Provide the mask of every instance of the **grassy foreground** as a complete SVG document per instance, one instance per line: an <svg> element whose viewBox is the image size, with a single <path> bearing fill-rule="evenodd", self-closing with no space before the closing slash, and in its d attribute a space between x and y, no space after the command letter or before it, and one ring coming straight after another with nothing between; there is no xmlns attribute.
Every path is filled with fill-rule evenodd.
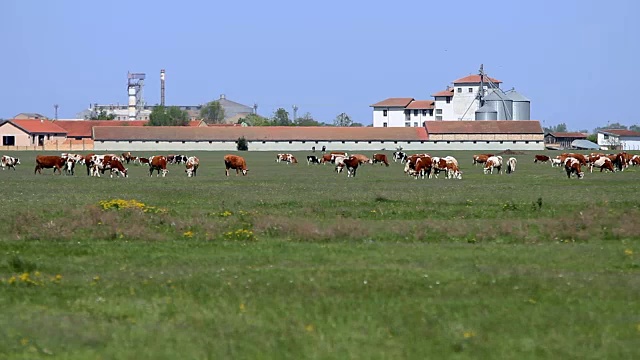
<svg viewBox="0 0 640 360"><path fill-rule="evenodd" d="M519 167L514 175L487 175L470 165L471 153L455 152L464 172L464 180L414 180L403 176L400 163L385 167L365 166L354 179L332 173L330 166L285 165L273 163L274 153L246 153L250 176L225 178L221 153L197 153L203 165L197 178L187 179L181 166L173 165L167 178L147 177L144 168L129 165L130 179L89 178L80 171L74 176L33 175L33 153L16 154L22 162L17 171L0 171L0 190L4 197L0 220L0 358L22 359L45 358L84 359L93 358L192 359L213 358L356 358L360 359L433 358L533 358L618 359L640 357L640 245L640 196L637 169L613 174L587 173L584 180L569 179L558 169L532 163L532 154L518 155Z"/></svg>

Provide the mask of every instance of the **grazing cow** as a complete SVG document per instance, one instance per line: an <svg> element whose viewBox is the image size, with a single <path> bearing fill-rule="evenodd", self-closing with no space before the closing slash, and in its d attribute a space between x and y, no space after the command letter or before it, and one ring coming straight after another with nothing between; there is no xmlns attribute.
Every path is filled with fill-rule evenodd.
<svg viewBox="0 0 640 360"><path fill-rule="evenodd" d="M355 177L357 169L361 162L359 158L353 155L347 158L343 158L337 166L338 168L339 166L341 170L343 166L347 168L347 177ZM336 163L338 163L338 160L336 160ZM340 171L342 170L338 171L336 172L342 172Z"/></svg>
<svg viewBox="0 0 640 360"><path fill-rule="evenodd" d="M551 167L560 167L562 164L563 163L560 157L558 157L550 159L551 165Z"/></svg>
<svg viewBox="0 0 640 360"><path fill-rule="evenodd" d="M308 155L307 158L307 163L308 165L313 164L319 164L321 163L319 158L317 156L313 155Z"/></svg>
<svg viewBox="0 0 640 360"><path fill-rule="evenodd" d="M38 173L42 174L41 169L49 168L53 168L54 175L58 169L60 175L62 174L62 170L65 164L65 159L59 156L47 155L36 155L36 166L34 172L34 174Z"/></svg>
<svg viewBox="0 0 640 360"><path fill-rule="evenodd" d="M185 173L186 171L188 177L196 176L197 174L197 170L199 166L199 159L194 156L190 156L186 162L186 166Z"/></svg>
<svg viewBox="0 0 640 360"><path fill-rule="evenodd" d="M134 158L131 153L132 152L123 152L122 154L122 158L124 162L125 160L127 164L129 164L131 160L135 159Z"/></svg>
<svg viewBox="0 0 640 360"><path fill-rule="evenodd" d="M410 170L415 170L415 165L418 159L422 157L432 157L428 154L415 154L407 157L406 156L405 163L404 171L406 174L410 174Z"/></svg>
<svg viewBox="0 0 640 360"><path fill-rule="evenodd" d="M433 159L430 157L420 157L415 160L413 169L408 170L409 175L411 175L418 179L419 175L423 180L425 177L430 178L433 165Z"/></svg>
<svg viewBox="0 0 640 360"><path fill-rule="evenodd" d="M502 174L501 170L502 166L503 160L502 156L493 156L488 158L485 164L484 170L484 174L492 174L495 167L498 171L498 174Z"/></svg>
<svg viewBox="0 0 640 360"><path fill-rule="evenodd" d="M298 162L294 155L292 154L287 153L285 154L277 154L276 158L276 162L286 162L287 164L298 163Z"/></svg>
<svg viewBox="0 0 640 360"><path fill-rule="evenodd" d="M138 161L140 165L145 165L149 166L149 159L147 158L142 157L138 157L137 160Z"/></svg>
<svg viewBox="0 0 640 360"><path fill-rule="evenodd" d="M92 176L100 177L100 172L104 173L105 169L110 171L110 178L113 178L114 171L118 177L122 176L126 178L128 177L127 170L123 165L119 157L109 156L105 156L94 160L92 167Z"/></svg>
<svg viewBox="0 0 640 360"><path fill-rule="evenodd" d="M405 162L407 158L407 154L401 151L394 151L392 155L394 162L401 161L399 162L403 163Z"/></svg>
<svg viewBox="0 0 640 360"><path fill-rule="evenodd" d="M560 156L562 160L564 156L565 161L567 157L572 157L576 159L580 162L580 165L587 165L587 161L586 157L582 154L574 153L562 153Z"/></svg>
<svg viewBox="0 0 640 360"><path fill-rule="evenodd" d="M545 155L535 155L534 163L541 162L546 162L550 160L550 157Z"/></svg>
<svg viewBox="0 0 640 360"><path fill-rule="evenodd" d="M482 164L486 163L486 162L489 157L494 156L494 154L479 154L477 155L473 155L473 165Z"/></svg>
<svg viewBox="0 0 640 360"><path fill-rule="evenodd" d="M389 164L386 154L382 154L376 153L377 154L373 154L373 159L372 164L379 163L382 165L383 164L385 164L388 168Z"/></svg>
<svg viewBox="0 0 640 360"><path fill-rule="evenodd" d="M360 161L360 164L371 163L372 163L372 159L371 161L367 156L360 154L353 154L350 156L355 157Z"/></svg>
<svg viewBox="0 0 640 360"><path fill-rule="evenodd" d="M567 157L564 162L565 169L568 177L569 179L574 172L579 180L580 179L584 177L584 173L581 169L581 165L579 160L573 157Z"/></svg>
<svg viewBox="0 0 640 360"><path fill-rule="evenodd" d="M639 155L635 155L631 158L630 163L633 166L640 165L640 157Z"/></svg>
<svg viewBox="0 0 640 360"><path fill-rule="evenodd" d="M240 170L243 176L247 175L248 170L247 167L246 162L244 158L236 155L229 154L224 156L224 159L226 171L226 176L229 176L229 169L236 169L236 175L237 177Z"/></svg>
<svg viewBox="0 0 640 360"><path fill-rule="evenodd" d="M328 154L324 154L320 160L321 165L322 164L326 164L328 162L332 163L334 159L334 157L332 155Z"/></svg>
<svg viewBox="0 0 640 360"><path fill-rule="evenodd" d="M517 159L514 157L510 157L507 162L507 168L506 173L509 174L515 172L517 163Z"/></svg>
<svg viewBox="0 0 640 360"><path fill-rule="evenodd" d="M90 154L85 155L83 161L86 167L88 177L89 176L91 175L92 160L91 160L94 155L95 155L94 153L90 153Z"/></svg>
<svg viewBox="0 0 640 360"><path fill-rule="evenodd" d="M84 164L85 162L85 156L83 155L68 153L62 153L61 156L66 161L65 163L64 170L68 173L66 174L75 175L74 171L76 163L77 164Z"/></svg>
<svg viewBox="0 0 640 360"><path fill-rule="evenodd" d="M341 156L346 157L349 155L345 152L337 152L333 151L335 152L330 152L330 154L336 156Z"/></svg>
<svg viewBox="0 0 640 360"><path fill-rule="evenodd" d="M612 172L614 172L614 168L613 163L610 158L609 158L605 156L601 156L596 159L595 157L590 156L589 159L589 163L590 173L592 173L594 167L600 168L600 173L604 170L608 170Z"/></svg>
<svg viewBox="0 0 640 360"><path fill-rule="evenodd" d="M19 158L3 155L0 162L0 165L4 171L6 167L11 168L13 168L15 172L15 165L19 165L21 164Z"/></svg>
<svg viewBox="0 0 640 360"><path fill-rule="evenodd" d="M187 156L183 155L175 155L173 159L172 165L173 164L182 164L187 162L188 158Z"/></svg>
<svg viewBox="0 0 640 360"><path fill-rule="evenodd" d="M332 161L336 166L335 167L335 171L338 173L340 173L343 169L345 165L344 166L344 161L345 157L343 156L333 156Z"/></svg>
<svg viewBox="0 0 640 360"><path fill-rule="evenodd" d="M167 161L167 163L171 164L173 163L176 156L177 155L171 154L165 157Z"/></svg>
<svg viewBox="0 0 640 360"><path fill-rule="evenodd" d="M149 171L151 177L153 175L153 171L156 170L157 172L156 176L159 176L161 172L162 173L162 177L165 177L169 171L166 167L168 161L166 156L158 155L160 156L153 156L149 158Z"/></svg>
<svg viewBox="0 0 640 360"><path fill-rule="evenodd" d="M279 162L278 163L285 160L286 158L286 154L276 154L276 157L275 162Z"/></svg>

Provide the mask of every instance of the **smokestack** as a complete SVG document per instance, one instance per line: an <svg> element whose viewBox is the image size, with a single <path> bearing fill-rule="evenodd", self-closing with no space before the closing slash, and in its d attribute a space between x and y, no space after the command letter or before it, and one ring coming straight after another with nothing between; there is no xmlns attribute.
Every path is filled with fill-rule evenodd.
<svg viewBox="0 0 640 360"><path fill-rule="evenodd" d="M165 105L165 70L163 69L162 68L160 73L161 87L161 99L160 103L162 107L163 106Z"/></svg>

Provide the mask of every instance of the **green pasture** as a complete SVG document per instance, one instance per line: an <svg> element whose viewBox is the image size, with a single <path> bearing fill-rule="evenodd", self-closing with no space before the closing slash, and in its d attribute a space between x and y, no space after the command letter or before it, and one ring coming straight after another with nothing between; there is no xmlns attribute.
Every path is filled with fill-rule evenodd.
<svg viewBox="0 0 640 360"><path fill-rule="evenodd" d="M519 155L515 174L483 175L482 168L471 165L471 152L430 153L456 156L463 172L463 180L436 179L415 180L404 175L401 163L362 166L354 179L334 172L332 165L306 165L305 157L312 152L295 152L300 164L275 163L275 152L244 152L250 175L224 177L223 152L196 152L201 162L197 177L187 178L183 165L170 165L167 177L148 177L148 167L128 164L130 178L89 178L82 167L75 176L53 175L50 169L34 176L35 152L7 153L22 160L16 171L0 170L0 359L541 359L640 359L640 167L617 173L586 172L585 179L568 178L563 169L533 163L534 151ZM167 152L133 154L147 156Z"/></svg>

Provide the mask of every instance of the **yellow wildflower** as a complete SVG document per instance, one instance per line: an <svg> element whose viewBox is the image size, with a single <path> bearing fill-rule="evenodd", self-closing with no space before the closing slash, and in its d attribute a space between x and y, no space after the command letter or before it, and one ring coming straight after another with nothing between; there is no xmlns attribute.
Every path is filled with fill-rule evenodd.
<svg viewBox="0 0 640 360"><path fill-rule="evenodd" d="M14 284L16 280L15 276L12 276L12 277L8 279L8 283L10 284Z"/></svg>
<svg viewBox="0 0 640 360"><path fill-rule="evenodd" d="M475 333L472 331L466 331L463 333L463 337L466 339L471 338L475 336Z"/></svg>
<svg viewBox="0 0 640 360"><path fill-rule="evenodd" d="M246 310L245 304L244 303L240 303L239 308L239 309L241 312L245 312Z"/></svg>
<svg viewBox="0 0 640 360"><path fill-rule="evenodd" d="M183 236L188 238L192 238L194 234L191 230L189 230L185 232L184 231Z"/></svg>
<svg viewBox="0 0 640 360"><path fill-rule="evenodd" d="M28 282L30 278L30 274L27 272L24 273L19 276L20 281L24 282Z"/></svg>
<svg viewBox="0 0 640 360"><path fill-rule="evenodd" d="M27 346L25 345L29 344L29 340L26 338L22 338L20 341L20 342L22 346Z"/></svg>
<svg viewBox="0 0 640 360"><path fill-rule="evenodd" d="M305 330L308 332L314 332L315 329L313 324L309 324L305 326Z"/></svg>
<svg viewBox="0 0 640 360"><path fill-rule="evenodd" d="M629 256L633 255L633 250L631 249L625 249L624 251L625 255Z"/></svg>

